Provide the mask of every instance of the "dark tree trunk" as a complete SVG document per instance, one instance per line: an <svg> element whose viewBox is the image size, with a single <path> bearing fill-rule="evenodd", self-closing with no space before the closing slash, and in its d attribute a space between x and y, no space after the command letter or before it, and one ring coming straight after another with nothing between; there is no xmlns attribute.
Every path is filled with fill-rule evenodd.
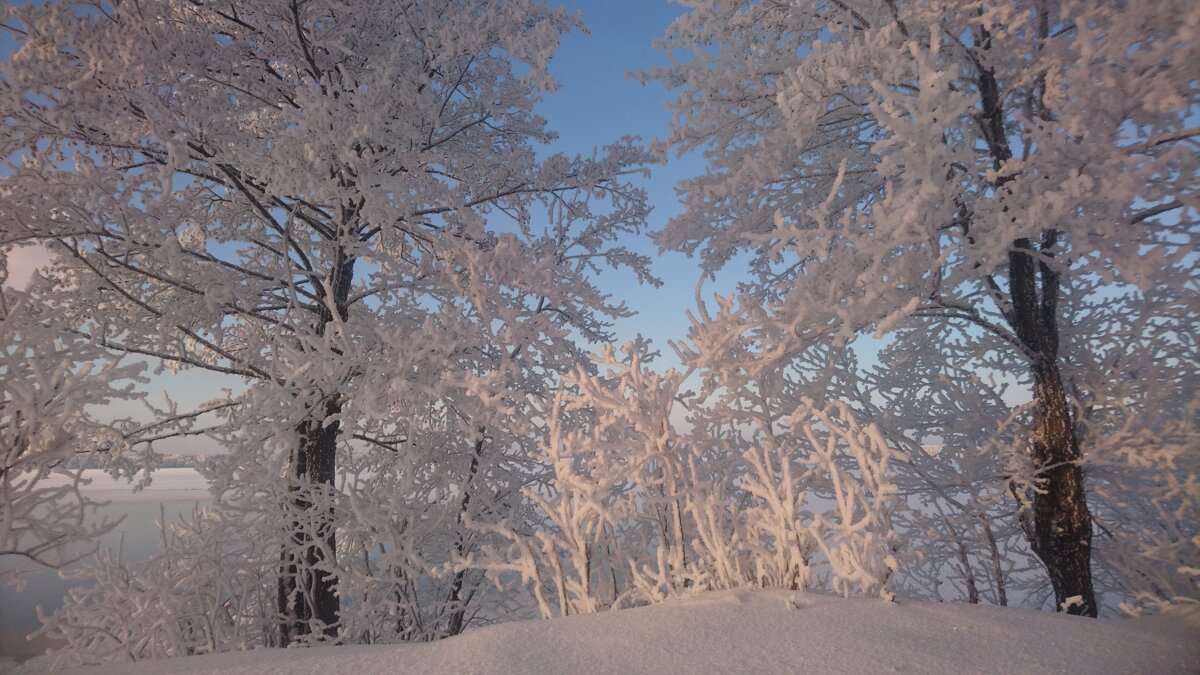
<svg viewBox="0 0 1200 675"><path fill-rule="evenodd" d="M331 494L335 489L337 448L341 425L335 419L342 411L342 397L336 393L325 393L297 426L298 444L291 457L291 470L294 484L290 507L296 518L291 525L290 542L281 553L277 601L280 618L280 647L318 630L329 638L337 638L340 600L336 592L336 576L332 571L336 563L336 522L333 506L320 514L301 486L308 486ZM320 306L316 328L317 335L323 335L334 320L334 309L342 322L348 318L349 296L353 278L354 259L338 250L330 274L330 301Z"/></svg>
<svg viewBox="0 0 1200 675"><path fill-rule="evenodd" d="M1034 464L1038 472L1039 484L1031 499L1031 521L1026 530L1032 549L1047 568L1059 611L1069 602L1067 613L1095 617L1097 612L1090 566L1092 525L1085 494L1080 448L1071 415L1071 408L1058 363L1059 333L1057 322L1057 305L1060 276L1041 256L1050 255L1059 235L1051 230L1044 236L1041 253L1035 252L1029 239L1017 239L1010 254L1010 280L1012 300L1012 321L1018 337L1031 359L1035 413L1035 427L1032 446Z"/></svg>
<svg viewBox="0 0 1200 675"><path fill-rule="evenodd" d="M460 570L454 575L448 600L451 614L447 623L446 636L452 636L460 634L465 626L466 610L471 597L464 598L462 594L465 581L465 570ZM463 488L463 493L457 518L458 524L462 524L470 509L472 491L478 471L486 440L484 427L480 427L477 431L478 436L474 445L467 476ZM460 557L466 554L465 542L460 534L455 548Z"/></svg>
<svg viewBox="0 0 1200 675"><path fill-rule="evenodd" d="M312 632L314 626L320 626L325 636L336 637L339 603L335 590L336 577L319 569L332 559L336 550L336 535L333 509L318 514L303 490L294 490L290 507L305 523L293 523L290 545L281 554L282 569L279 580L279 611L282 618L280 627L281 647ZM298 426L299 445L292 458L294 474L301 483L332 488L335 480L335 463L339 423L323 425L323 421L340 412L341 406L339 399L329 398L318 408L319 412Z"/></svg>
<svg viewBox="0 0 1200 675"><path fill-rule="evenodd" d="M1030 361L1036 422L1033 440L1033 460L1041 483L1031 499L1031 513L1025 531L1033 550L1047 568L1060 612L1069 599L1068 613L1095 617L1097 612L1090 567L1092 524L1085 496L1079 444L1071 416L1071 409L1058 363L1059 337L1057 310L1060 274L1045 261L1053 255L1060 233L1046 229L1038 251L1028 237L1015 240L1009 255L1009 279L1012 308L1006 315ZM995 169L1000 172L1013 156L1006 132L1001 91L993 70L984 60L976 59L981 114L978 121ZM976 47L985 54L992 47L989 31L980 27ZM1038 117L1049 119L1040 91L1044 82L1032 92ZM1008 194L1009 175L1001 177L995 185L997 196ZM1042 12L1039 18L1039 34L1044 40L1048 30L1047 16Z"/></svg>

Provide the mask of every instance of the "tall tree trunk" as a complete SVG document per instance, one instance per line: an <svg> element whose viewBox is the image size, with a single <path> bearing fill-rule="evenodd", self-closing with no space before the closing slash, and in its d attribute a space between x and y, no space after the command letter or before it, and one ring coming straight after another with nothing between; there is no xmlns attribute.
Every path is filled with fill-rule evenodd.
<svg viewBox="0 0 1200 675"><path fill-rule="evenodd" d="M281 552L277 602L280 619L280 647L318 630L330 639L337 637L340 608L340 600L336 592L336 576L331 570L336 564L336 515L331 503L324 512L318 513L308 494L308 489L315 489L331 495L335 490L337 446L341 427L335 418L342 412L343 398L337 392L325 394L297 426L298 444L291 457L291 472L294 482L290 506L297 520L291 523L290 541ZM348 317L349 299L355 260L339 249L335 255L327 287L320 287L329 294L319 311L316 332L323 336L334 321L334 311L343 323Z"/></svg>
<svg viewBox="0 0 1200 675"><path fill-rule="evenodd" d="M1096 617L1097 613L1090 567L1092 524L1085 496L1079 446L1058 361L1059 336L1057 314L1060 274L1045 261L1052 256L1060 234L1053 229L1044 231L1039 251L1028 237L1015 240L1009 254L1009 277L1012 308L1007 317L1031 362L1036 420L1033 442L1033 459L1041 483L1032 498L1032 522L1025 532L1034 551L1047 568L1060 612ZM992 68L976 58L981 113L979 123L996 171L1001 171L1013 155L1006 133L1001 91ZM985 53L991 49L991 35L980 27L977 38L978 49ZM1048 114L1038 87L1031 94L1037 98L1037 114L1045 120ZM997 194L1008 194L1011 176L1005 175L996 182ZM1044 40L1048 30L1046 15L1040 11L1039 32Z"/></svg>
<svg viewBox="0 0 1200 675"><path fill-rule="evenodd" d="M340 603L335 591L336 576L319 571L336 552L336 531L332 506L323 513L314 513L315 506L307 496L307 492L296 485L293 489L290 507L304 522L293 522L289 546L285 546L281 556L282 569L279 579L280 642L282 646L310 633L318 625L326 636L336 637ZM341 412L341 404L339 398L331 397L326 399L313 415L298 425L299 444L292 458L294 475L300 485L322 486L332 491L335 482L336 454L339 423L324 424L325 420Z"/></svg>
<svg viewBox="0 0 1200 675"><path fill-rule="evenodd" d="M1017 335L1030 356L1036 421L1033 439L1033 461L1038 473L1039 485L1031 500L1032 521L1027 533L1032 549L1047 568L1059 610L1074 614L1095 617L1097 612L1090 566L1092 531L1091 517L1086 501L1080 449L1071 415L1071 409L1058 362L1059 332L1057 324L1057 305L1060 281L1058 273L1041 256L1051 255L1059 234L1049 230L1043 238L1041 252L1035 252L1029 239L1017 239L1010 254L1010 281L1012 300L1012 319Z"/></svg>
<svg viewBox="0 0 1200 675"><path fill-rule="evenodd" d="M460 558L467 554L465 536L461 530L469 511L473 489L479 469L486 442L486 426L479 426L476 432L477 436L473 448L467 476L463 485L463 494L456 520L460 530L456 545L456 552ZM465 581L466 570L460 570L454 575L449 596L450 617L448 621L446 636L452 636L460 634L464 628L467 605L470 601L473 591L464 599L462 593Z"/></svg>

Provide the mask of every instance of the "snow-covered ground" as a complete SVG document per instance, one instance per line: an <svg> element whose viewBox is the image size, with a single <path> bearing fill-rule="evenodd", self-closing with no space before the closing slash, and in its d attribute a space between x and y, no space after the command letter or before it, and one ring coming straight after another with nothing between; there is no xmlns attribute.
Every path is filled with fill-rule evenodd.
<svg viewBox="0 0 1200 675"><path fill-rule="evenodd" d="M292 675L338 673L488 674L555 673L653 673L657 675L724 673L1074 673L1155 674L1200 672L1200 612L1122 621L1104 621L1024 610L954 604L898 603L771 591L738 591L707 594L657 606L545 621L515 622L488 627L440 642L413 645L332 647L219 654L106 668L103 672L128 674L209 673L224 675L278 672Z"/></svg>

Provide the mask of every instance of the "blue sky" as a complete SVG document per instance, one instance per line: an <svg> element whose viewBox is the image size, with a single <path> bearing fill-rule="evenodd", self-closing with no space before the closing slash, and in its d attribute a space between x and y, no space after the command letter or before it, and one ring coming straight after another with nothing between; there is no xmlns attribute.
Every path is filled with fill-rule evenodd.
<svg viewBox="0 0 1200 675"><path fill-rule="evenodd" d="M684 8L666 0L565 0L560 4L572 12L581 12L591 34L573 33L566 37L550 68L562 87L539 107L539 112L561 136L553 149L569 153L588 153L625 135L639 135L645 142L667 135L672 115L665 105L672 95L657 83L643 85L626 74L666 64L666 55L652 46ZM664 282L661 288L638 286L632 274L612 273L602 279L603 287L629 304L639 314L616 325L619 342L640 334L651 339L663 353L663 365L678 363L665 342L685 337L688 325L685 312L694 305L695 287L701 273L697 262L677 253L660 254L647 237L629 245L655 258L654 271ZM683 209L674 189L679 180L703 172L703 162L699 157L689 156L652 167L650 177L641 181L653 206L648 231L657 231Z"/></svg>

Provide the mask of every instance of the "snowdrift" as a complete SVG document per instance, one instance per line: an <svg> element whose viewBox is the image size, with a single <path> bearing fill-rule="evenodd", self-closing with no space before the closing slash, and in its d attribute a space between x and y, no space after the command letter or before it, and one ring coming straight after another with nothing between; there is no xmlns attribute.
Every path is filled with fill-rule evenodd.
<svg viewBox="0 0 1200 675"><path fill-rule="evenodd" d="M95 669L99 672L156 675L164 673L221 674L279 672L293 675L339 673L487 674L554 673L653 673L657 675L715 673L867 673L890 672L941 673L1200 673L1200 611L1124 621L1103 621L1017 609L902 601L898 603L771 591L738 591L707 594L655 606L544 621L524 621L496 625L440 642L411 645L351 646L219 654Z"/></svg>

